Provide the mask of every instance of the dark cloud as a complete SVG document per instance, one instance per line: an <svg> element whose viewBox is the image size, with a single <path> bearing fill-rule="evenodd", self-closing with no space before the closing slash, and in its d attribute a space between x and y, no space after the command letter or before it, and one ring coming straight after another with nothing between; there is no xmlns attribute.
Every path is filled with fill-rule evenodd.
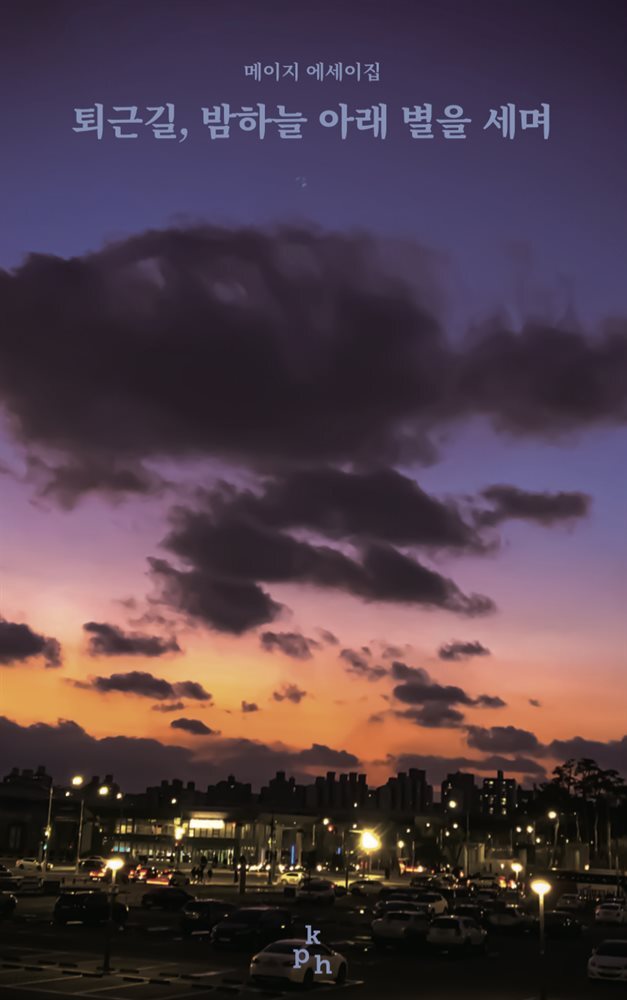
<svg viewBox="0 0 627 1000"><path fill-rule="evenodd" d="M167 639L157 636L138 633L125 633L120 627L106 623L88 622L83 625L83 630L91 634L88 646L89 654L93 656L130 656L159 657L171 652L182 652L175 636Z"/></svg>
<svg viewBox="0 0 627 1000"><path fill-rule="evenodd" d="M434 681L423 668L413 668L400 661L393 661L391 669L392 678L404 682L394 687L393 694L398 701L414 706L422 706L419 710L410 711L405 717L410 718L417 724L423 724L431 727L449 724L457 726L463 722L464 717L455 706L478 707L497 709L505 706L505 702L499 697L483 694L473 698L461 687L454 685L442 685Z"/></svg>
<svg viewBox="0 0 627 1000"><path fill-rule="evenodd" d="M561 762L570 758L593 758L603 769L615 769L627 778L627 734L620 738L606 741L593 740L578 736L565 740L554 740L545 747L546 754Z"/></svg>
<svg viewBox="0 0 627 1000"><path fill-rule="evenodd" d="M70 510L74 508L79 498L90 493L96 493L114 502L125 496L136 494L153 496L161 493L168 484L158 476L142 467L141 463L130 460L120 467L113 456L101 461L90 461L88 457L53 468L36 456L29 456L27 480L34 483L39 497L52 500L63 509Z"/></svg>
<svg viewBox="0 0 627 1000"><path fill-rule="evenodd" d="M10 666L27 660L34 657L43 657L45 668L59 668L62 664L60 643L54 638L49 638L35 632L27 625L23 623L14 623L0 617L0 665Z"/></svg>
<svg viewBox="0 0 627 1000"><path fill-rule="evenodd" d="M259 711L259 708L257 704L252 702L248 702L242 699L241 704L241 711L244 713L251 713Z"/></svg>
<svg viewBox="0 0 627 1000"><path fill-rule="evenodd" d="M372 724L378 724L383 722L385 718L385 713L380 712L378 713L374 713L370 715L367 721Z"/></svg>
<svg viewBox="0 0 627 1000"><path fill-rule="evenodd" d="M240 634L259 625L273 621L282 610L282 606L274 601L259 585L248 581L218 579L203 569L180 571L171 566L166 560L150 558L149 562L152 578L158 593L158 599L194 621L200 620L217 630L233 634Z"/></svg>
<svg viewBox="0 0 627 1000"><path fill-rule="evenodd" d="M438 701L431 701L419 708L414 708L393 712L396 717L410 720L419 726L427 728L457 728L464 723L465 716L458 710Z"/></svg>
<svg viewBox="0 0 627 1000"><path fill-rule="evenodd" d="M486 752L499 753L532 753L537 752L541 749L541 745L537 737L532 732L509 725L486 728L479 726L467 726L467 742L470 747Z"/></svg>
<svg viewBox="0 0 627 1000"><path fill-rule="evenodd" d="M450 757L430 755L422 755L413 752L388 756L385 763L396 770L407 770L412 767L426 770L430 781L438 785L447 775L458 771L482 774L493 774L500 769L506 774L516 775L520 781L529 780L536 782L545 778L545 767L534 760L526 757L505 757L494 755L483 758L470 758L463 756Z"/></svg>
<svg viewBox="0 0 627 1000"><path fill-rule="evenodd" d="M307 692L298 688L298 686L294 684L285 684L280 691L275 691L272 696L275 701L281 702L286 700L298 705L302 699L307 696Z"/></svg>
<svg viewBox="0 0 627 1000"><path fill-rule="evenodd" d="M268 631L261 634L260 643L265 650L271 652L278 650L291 658L302 660L312 659L313 651L321 648L321 644L315 640L304 636L299 633L277 633Z"/></svg>
<svg viewBox="0 0 627 1000"><path fill-rule="evenodd" d="M417 545L484 552L486 546L473 526L465 522L461 514L452 501L442 501L424 492L415 481L389 467L359 472L350 472L328 467L294 471L269 483L263 495L243 494L237 501L238 511L275 528L309 528L332 539L370 539L402 546Z"/></svg>
<svg viewBox="0 0 627 1000"><path fill-rule="evenodd" d="M152 706L152 710L162 713L169 713L182 710L185 706L184 702L180 701L178 701L171 703L166 703L162 704L158 703Z"/></svg>
<svg viewBox="0 0 627 1000"><path fill-rule="evenodd" d="M492 509L479 511L477 516L480 523L487 525L496 525L506 520L513 519L532 521L548 526L560 521L565 521L585 517L589 512L591 499L588 495L580 492L559 492L555 493L526 491L510 485L493 485L482 491L482 497L494 505Z"/></svg>
<svg viewBox="0 0 627 1000"><path fill-rule="evenodd" d="M330 645L340 645L340 640L331 632L329 630L320 628L317 631L322 641Z"/></svg>
<svg viewBox="0 0 627 1000"><path fill-rule="evenodd" d="M134 671L126 673L117 673L108 677L100 676L93 677L87 682L78 681L72 682L75 686L98 691L102 693L119 692L161 700L171 700L175 698L185 698L198 701L210 701L212 697L200 683L191 680L172 683L162 678L158 678L147 672Z"/></svg>
<svg viewBox="0 0 627 1000"><path fill-rule="evenodd" d="M385 644L382 649L381 656L384 659L400 660L400 658L407 655L412 649L407 645L402 647L390 644Z"/></svg>
<svg viewBox="0 0 627 1000"><path fill-rule="evenodd" d="M379 544L366 544L356 559L331 546L313 544L231 512L237 502L225 502L214 494L207 501L208 509L175 508L171 513L172 528L163 545L192 568L177 570L165 560L149 559L159 599L217 629L238 633L276 618L281 609L261 587L261 583L297 583L341 590L370 602L387 602L435 607L470 616L486 614L494 610L494 603L484 595L464 595L454 582L390 546Z"/></svg>
<svg viewBox="0 0 627 1000"><path fill-rule="evenodd" d="M313 743L310 749L300 751L297 756L299 761L304 764L320 766L337 767L343 768L356 766L360 763L359 758L345 750L336 750L322 744Z"/></svg>
<svg viewBox="0 0 627 1000"><path fill-rule="evenodd" d="M216 734L216 730L213 730L200 720L187 718L179 718L171 721L170 726L172 729L181 730L193 735L199 736Z"/></svg>
<svg viewBox="0 0 627 1000"><path fill-rule="evenodd" d="M516 333L497 320L455 348L446 342L435 314L441 308L433 254L404 242L401 248L357 234L327 233L302 226L262 230L200 226L142 233L69 261L45 254L30 255L14 272L0 272L0 312L10 333L0 344L0 395L16 437L31 450L52 450L60 457L58 477L69 481L73 490L113 487L117 469L124 489L136 489L137 464L154 457L178 458L212 456L268 469L294 461L310 465L354 461L393 464L406 457L432 458L429 431L446 421L483 413L496 429L546 438L596 424L625 421L627 392L623 375L627 362L627 338L618 325L593 339L572 330L529 324ZM398 259L412 276L412 286L399 276ZM85 467L85 483L75 471Z"/></svg>
<svg viewBox="0 0 627 1000"><path fill-rule="evenodd" d="M532 698L528 699L528 701L531 706L537 708L542 707L542 703L537 699Z"/></svg>
<svg viewBox="0 0 627 1000"><path fill-rule="evenodd" d="M377 681L387 675L387 669L381 666L369 664L368 659L371 655L371 651L366 647L362 647L362 653L348 648L342 650L338 656L348 664L347 672L365 678L370 681Z"/></svg>
<svg viewBox="0 0 627 1000"><path fill-rule="evenodd" d="M470 641L465 641L455 640L447 644L442 645L437 652L440 659L450 661L457 661L477 656L486 656L491 655L490 650L484 646L478 640Z"/></svg>

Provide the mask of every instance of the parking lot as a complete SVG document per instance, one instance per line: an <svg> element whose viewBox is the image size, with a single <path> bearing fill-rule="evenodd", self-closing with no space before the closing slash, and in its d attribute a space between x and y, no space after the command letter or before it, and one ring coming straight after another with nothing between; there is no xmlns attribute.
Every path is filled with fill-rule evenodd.
<svg viewBox="0 0 627 1000"><path fill-rule="evenodd" d="M112 974L104 976L101 971L105 932L102 927L87 927L77 924L61 927L52 924L53 897L21 896L14 916L0 925L0 992L3 997L36 998L71 995L109 1000L175 1000L185 997L280 997L295 992L283 986L259 989L250 984L248 975L250 952L215 949L203 933L186 938L181 934L179 914L141 908L142 887L123 888L121 896L130 906L127 928L115 932L112 943ZM573 1000L623 994L625 985L588 982L585 965L593 946L605 938L627 938L627 927L601 927L594 924L591 910L583 915L584 930L578 939L549 941L544 971L540 963L537 934L489 933L486 954L469 955L433 954L421 950L375 949L370 936L373 903L350 895L339 898L333 906L313 906L286 899L280 890L267 891L259 888L246 897L246 904L265 902L289 906L297 921L293 936L304 936L307 922L320 930L320 940L346 957L349 978L344 985L315 985L313 992L360 997L366 1000L390 996L428 1000L535 1000L540 997L543 978L546 1000ZM199 897L217 896L240 903L235 887L215 885L192 888Z"/></svg>

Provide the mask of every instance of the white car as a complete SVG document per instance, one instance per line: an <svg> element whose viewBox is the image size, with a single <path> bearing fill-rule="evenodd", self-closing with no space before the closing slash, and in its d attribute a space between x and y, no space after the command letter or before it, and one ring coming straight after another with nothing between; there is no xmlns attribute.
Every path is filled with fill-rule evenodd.
<svg viewBox="0 0 627 1000"><path fill-rule="evenodd" d="M310 987L319 982L333 982L339 985L345 983L347 976L347 961L342 955L323 944L308 944L302 939L283 939L270 944L250 960L250 977L254 985L281 980ZM309 957L301 962L304 950L308 951ZM297 952L301 953L297 962Z"/></svg>
<svg viewBox="0 0 627 1000"><path fill-rule="evenodd" d="M427 905L432 913L436 916L442 916L448 912L448 904L446 900L441 894L433 892L426 892L416 894L415 901L423 905Z"/></svg>
<svg viewBox="0 0 627 1000"><path fill-rule="evenodd" d="M607 902L603 902L595 908L595 922L602 923L607 923L622 924L627 923L627 911L621 903Z"/></svg>
<svg viewBox="0 0 627 1000"><path fill-rule="evenodd" d="M349 884L349 892L356 895L369 896L377 896L380 894L384 884L374 879L359 879Z"/></svg>
<svg viewBox="0 0 627 1000"><path fill-rule="evenodd" d="M371 922L371 928L372 939L377 944L390 944L414 941L418 938L425 938L429 925L429 915L423 910L410 909L406 910L389 910Z"/></svg>
<svg viewBox="0 0 627 1000"><path fill-rule="evenodd" d="M437 917L431 924L427 932L426 938L427 944L436 949L455 949L462 948L466 950L474 949L482 951L485 947L487 932L474 921L468 918L455 916Z"/></svg>
<svg viewBox="0 0 627 1000"><path fill-rule="evenodd" d="M302 880L296 890L296 901L306 901L319 902L331 904L335 901L336 889L334 883L330 880L310 878Z"/></svg>
<svg viewBox="0 0 627 1000"><path fill-rule="evenodd" d="M15 868L20 871L41 872L43 871L43 864L37 858L21 858L16 861Z"/></svg>
<svg viewBox="0 0 627 1000"><path fill-rule="evenodd" d="M289 870L282 873L279 878L278 883L289 886L299 886L303 880L304 874L302 871Z"/></svg>
<svg viewBox="0 0 627 1000"><path fill-rule="evenodd" d="M588 962L587 973L589 979L599 979L612 981L627 982L627 940L618 939L616 940L605 940L598 947L594 949Z"/></svg>

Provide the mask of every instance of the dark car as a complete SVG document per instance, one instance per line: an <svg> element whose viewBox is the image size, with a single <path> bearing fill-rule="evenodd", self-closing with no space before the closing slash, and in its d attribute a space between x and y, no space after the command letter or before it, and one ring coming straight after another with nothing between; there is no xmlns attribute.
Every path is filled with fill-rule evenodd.
<svg viewBox="0 0 627 1000"><path fill-rule="evenodd" d="M149 890L143 896L141 902L142 907L147 909L154 908L158 908L166 910L179 910L186 904L194 900L195 897L182 888L170 886L165 886Z"/></svg>
<svg viewBox="0 0 627 1000"><path fill-rule="evenodd" d="M378 897L386 890L382 883L374 879L363 878L352 882L349 886L349 892L354 895L370 897L374 896Z"/></svg>
<svg viewBox="0 0 627 1000"><path fill-rule="evenodd" d="M105 923L110 917L110 899L108 893L96 891L68 891L62 893L55 902L53 913L53 923L64 925L71 922L78 922L91 925ZM116 899L113 904L113 920L117 925L122 926L126 923L128 915L128 907Z"/></svg>
<svg viewBox="0 0 627 1000"><path fill-rule="evenodd" d="M452 915L467 918L472 920L481 926L487 929L489 925L488 916L488 911L481 906L476 904L466 903L456 903L452 911Z"/></svg>
<svg viewBox="0 0 627 1000"><path fill-rule="evenodd" d="M6 892L0 892L0 919L8 918L14 911L17 905L17 898L12 893Z"/></svg>
<svg viewBox="0 0 627 1000"><path fill-rule="evenodd" d="M268 906L240 907L225 919L216 924L212 930L211 941L216 947L244 947L256 950L279 939L289 937L292 926L292 917L289 911L278 907Z"/></svg>
<svg viewBox="0 0 627 1000"><path fill-rule="evenodd" d="M216 899L193 899L185 903L181 911L180 929L184 935L190 935L194 933L208 933L219 922L232 914L237 909L236 905Z"/></svg>
<svg viewBox="0 0 627 1000"><path fill-rule="evenodd" d="M569 939L578 937L582 931L582 924L571 912L555 910L545 912L545 932L548 938L552 938L561 939L565 938ZM534 918L534 924L537 928L538 922L538 918Z"/></svg>

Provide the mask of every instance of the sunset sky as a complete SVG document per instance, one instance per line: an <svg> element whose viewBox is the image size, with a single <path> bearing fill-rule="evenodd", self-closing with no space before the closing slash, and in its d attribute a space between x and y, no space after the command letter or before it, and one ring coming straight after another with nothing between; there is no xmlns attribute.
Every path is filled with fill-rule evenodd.
<svg viewBox="0 0 627 1000"><path fill-rule="evenodd" d="M627 774L626 567L627 284L625 68L619 4L526 2L299 2L236 0L83 4L15 4L1 42L3 146L0 243L0 752L4 768L45 764L63 781L80 760L94 773L112 772L126 791L175 776L205 785L230 773L258 785L281 767L300 778L329 770L366 770L372 784L407 766L426 767L432 782L458 767L485 774L500 767L530 785L567 756L586 754ZM74 132L74 108L160 105L172 102L187 140L159 141L144 126L137 140ZM297 142L235 130L229 140L210 140L199 108L224 102L301 110L310 122ZM412 139L399 109L424 103L461 105L471 121L464 141ZM354 109L387 103L388 136L352 130L345 141L316 117L342 101ZM491 110L511 102L523 110L550 103L551 131L518 129L513 140L485 126ZM305 66L380 62L380 82L316 80ZM299 62L301 80L253 80L243 67Z"/></svg>

